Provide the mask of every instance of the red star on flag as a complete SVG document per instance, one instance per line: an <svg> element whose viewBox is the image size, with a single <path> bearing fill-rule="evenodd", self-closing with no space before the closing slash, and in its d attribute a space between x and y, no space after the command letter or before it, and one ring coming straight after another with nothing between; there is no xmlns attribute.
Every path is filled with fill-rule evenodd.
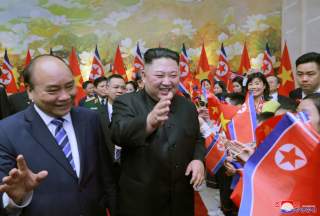
<svg viewBox="0 0 320 216"><path fill-rule="evenodd" d="M286 152L287 151L280 150L280 151L284 157L281 161L280 164L282 164L288 162L294 167L295 167L295 164L296 160L304 160L304 159L296 154L296 149L294 146L290 151Z"/></svg>

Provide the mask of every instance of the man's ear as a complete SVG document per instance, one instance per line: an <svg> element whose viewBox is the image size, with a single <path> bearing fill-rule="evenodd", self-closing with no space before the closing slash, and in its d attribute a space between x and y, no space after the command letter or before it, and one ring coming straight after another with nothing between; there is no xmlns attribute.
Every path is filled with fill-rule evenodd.
<svg viewBox="0 0 320 216"><path fill-rule="evenodd" d="M32 102L33 100L33 90L32 86L28 85L30 84L25 84L26 91L28 95L28 97Z"/></svg>

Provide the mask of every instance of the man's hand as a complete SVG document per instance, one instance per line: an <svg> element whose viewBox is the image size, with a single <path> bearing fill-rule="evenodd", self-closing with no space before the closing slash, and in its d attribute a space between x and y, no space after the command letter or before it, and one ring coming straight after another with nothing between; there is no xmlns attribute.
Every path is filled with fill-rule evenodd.
<svg viewBox="0 0 320 216"><path fill-rule="evenodd" d="M173 98L173 93L169 91L168 95L160 99L160 100L155 106L152 111L148 114L147 119L147 121L146 130L148 134L152 133L155 130L161 125L168 119L168 115L170 110L171 99Z"/></svg>
<svg viewBox="0 0 320 216"><path fill-rule="evenodd" d="M0 192L4 192L16 203L18 203L22 201L28 193L38 186L41 182L43 180L47 177L48 173L47 171L42 171L38 173L33 173L28 167L22 155L18 155L17 160L16 158L17 164L17 168L12 168L14 169L10 170L9 175L5 177L2 179L2 183L0 186Z"/></svg>
<svg viewBox="0 0 320 216"><path fill-rule="evenodd" d="M192 177L190 181L190 184L193 184L193 187L196 191L197 187L198 187L203 183L204 179L204 166L202 161L198 160L193 160L188 164L185 175L188 176L192 171Z"/></svg>

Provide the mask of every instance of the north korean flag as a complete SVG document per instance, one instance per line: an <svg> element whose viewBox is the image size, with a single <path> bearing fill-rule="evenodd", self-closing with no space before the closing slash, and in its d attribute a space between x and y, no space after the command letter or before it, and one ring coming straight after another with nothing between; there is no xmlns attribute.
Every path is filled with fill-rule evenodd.
<svg viewBox="0 0 320 216"><path fill-rule="evenodd" d="M320 138L319 134L312 133L300 119L288 112L280 121L275 128L257 149L244 166L244 182L243 195L239 211L239 216L276 216L285 213L292 215L304 215L300 213L307 207L314 206L318 211L320 204L319 169L320 165L320 150L319 146L320 142ZM317 213L310 215L319 215Z"/></svg>
<svg viewBox="0 0 320 216"><path fill-rule="evenodd" d="M257 125L256 113L254 104L254 100L253 95L248 93L246 99L245 103L244 103L231 120L228 125L228 134L231 136L229 138L232 140L236 140L240 142L241 143L250 143L255 142L255 132Z"/></svg>
<svg viewBox="0 0 320 216"><path fill-rule="evenodd" d="M101 62L100 57L97 46L97 44L95 50L92 64L92 68L89 76L89 80L93 81L97 78L104 76L105 72L104 71L103 66Z"/></svg>
<svg viewBox="0 0 320 216"><path fill-rule="evenodd" d="M189 76L191 75L190 72L189 58L187 54L186 47L185 49L185 44L183 44L182 49L180 55L179 62L180 76L180 80L183 81Z"/></svg>
<svg viewBox="0 0 320 216"><path fill-rule="evenodd" d="M219 134L213 135L215 134L211 134L210 136L206 138L205 142L206 150L205 162L207 170L213 174L217 174L216 173L221 167L226 158L226 154L225 147L223 143L223 140Z"/></svg>

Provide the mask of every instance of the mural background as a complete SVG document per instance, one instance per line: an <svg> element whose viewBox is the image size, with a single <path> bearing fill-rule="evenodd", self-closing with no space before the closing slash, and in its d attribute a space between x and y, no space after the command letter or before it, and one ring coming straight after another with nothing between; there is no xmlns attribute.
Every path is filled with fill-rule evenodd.
<svg viewBox="0 0 320 216"><path fill-rule="evenodd" d="M44 53L48 53L51 47L54 53L67 58L72 46L76 48L80 59L82 72L86 81L90 68L94 49L97 43L103 64L107 67L112 62L117 45L119 44L128 71L130 71L138 40L143 53L148 48L161 46L180 51L182 43L186 44L188 54L195 66L199 57L202 44L204 41L210 65L217 65L218 55L221 43L223 42L233 71L238 69L244 41L247 42L253 68L259 68L262 60L262 55L267 41L270 46L270 50L275 57L273 61L279 61L281 47L281 1L275 0L262 1L250 0L116 0L1 0L0 11L0 55L3 56L4 48L8 48L10 60L19 71L23 64L27 49L30 49L33 56Z"/></svg>

